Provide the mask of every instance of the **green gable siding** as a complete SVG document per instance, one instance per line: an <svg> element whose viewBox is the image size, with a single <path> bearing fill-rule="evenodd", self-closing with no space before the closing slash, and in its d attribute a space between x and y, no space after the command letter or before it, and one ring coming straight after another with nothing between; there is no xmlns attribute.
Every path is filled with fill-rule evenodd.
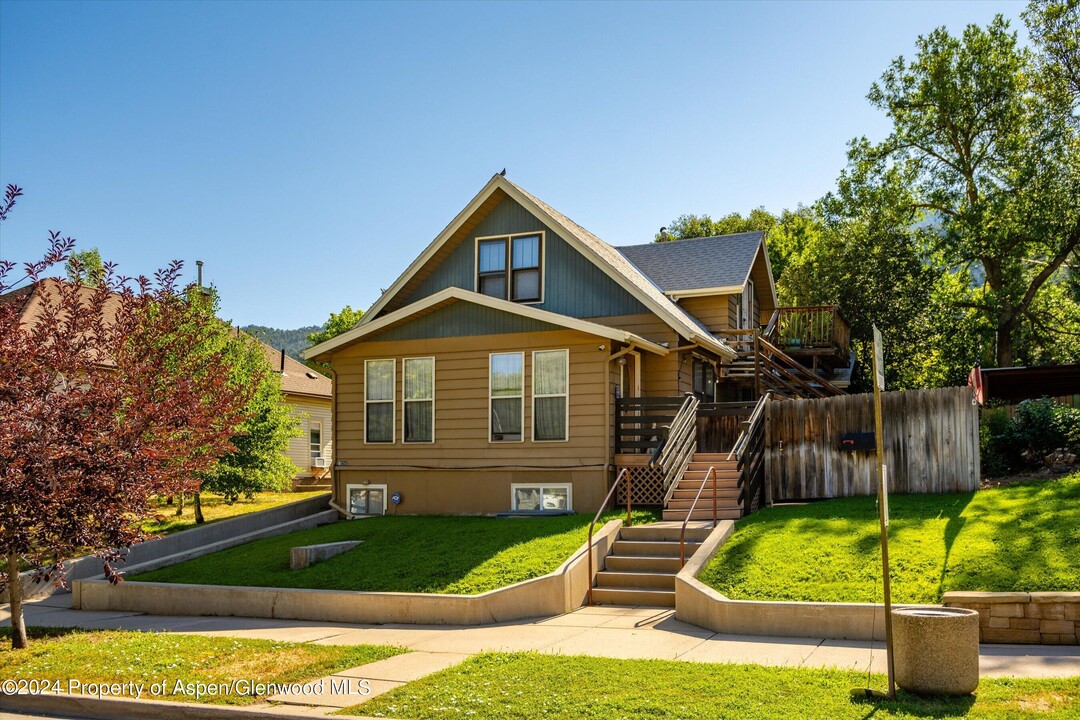
<svg viewBox="0 0 1080 720"><path fill-rule="evenodd" d="M369 337L365 340L391 341L470 336L561 330L562 327L467 302L458 301L427 314Z"/></svg>
<svg viewBox="0 0 1080 720"><path fill-rule="evenodd" d="M544 302L531 307L579 318L634 314L648 311L640 302L542 222L508 196L482 220L472 235L460 244L409 298L406 304L414 302L451 286L475 291L475 238L543 230L546 234L544 268Z"/></svg>

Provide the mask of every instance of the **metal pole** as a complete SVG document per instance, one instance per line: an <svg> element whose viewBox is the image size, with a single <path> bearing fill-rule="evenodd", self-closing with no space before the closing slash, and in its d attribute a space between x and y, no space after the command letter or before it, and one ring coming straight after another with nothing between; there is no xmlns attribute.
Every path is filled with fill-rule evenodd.
<svg viewBox="0 0 1080 720"><path fill-rule="evenodd" d="M874 342L874 401L879 515L882 555L883 586L888 680L888 697L895 700L895 687L890 578L888 550L888 491L884 469L882 394L884 390L884 374L881 332L875 326L873 330Z"/></svg>

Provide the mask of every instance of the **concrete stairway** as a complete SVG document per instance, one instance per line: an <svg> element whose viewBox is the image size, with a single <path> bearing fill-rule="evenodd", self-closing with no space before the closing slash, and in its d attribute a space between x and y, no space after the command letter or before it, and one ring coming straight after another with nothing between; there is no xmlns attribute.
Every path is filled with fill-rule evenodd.
<svg viewBox="0 0 1080 720"><path fill-rule="evenodd" d="M682 523L681 522L665 522L621 528L618 539L613 543L613 552L605 558L604 568L597 573L592 594L593 604L675 607L675 576L681 568L679 539ZM686 531L685 556L688 560L712 531L712 523L690 522Z"/></svg>
<svg viewBox="0 0 1080 720"><path fill-rule="evenodd" d="M727 461L727 453L695 453L684 474L663 511L663 521L680 521L685 519L704 478L710 467L716 467L715 480L710 479L701 494L691 520L712 520L712 496L714 483L716 488L718 519L739 519L743 514L738 501L739 491L737 486L738 472L735 460Z"/></svg>

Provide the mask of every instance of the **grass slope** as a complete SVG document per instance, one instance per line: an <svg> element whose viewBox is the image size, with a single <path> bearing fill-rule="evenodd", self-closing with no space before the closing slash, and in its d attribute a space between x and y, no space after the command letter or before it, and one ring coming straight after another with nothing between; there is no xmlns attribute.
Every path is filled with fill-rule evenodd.
<svg viewBox="0 0 1080 720"><path fill-rule="evenodd" d="M211 494L203 494L201 500L204 517L207 523L269 509L322 494L327 491L302 492L259 493L252 499L241 498L232 504L226 504L223 497ZM174 515L176 506L169 506L164 499L160 499L156 511L160 517L142 524L143 530L156 534L168 534L195 527L194 504L189 497L185 503L183 513L179 516Z"/></svg>
<svg viewBox="0 0 1080 720"><path fill-rule="evenodd" d="M348 709L343 713L376 717L424 718L472 717L489 719L576 718L611 720L650 718L761 720L796 718L807 720L866 720L961 717L994 720L1036 717L1047 720L1075 718L1080 714L1080 677L1052 680L984 679L975 698L921 699L901 692L896 701L877 704L851 699L849 690L866 686L867 674L849 671L713 664L655 660L616 660L604 658L526 654L485 654ZM887 683L881 675L872 677L872 686L882 690Z"/></svg>
<svg viewBox="0 0 1080 720"><path fill-rule="evenodd" d="M220 704L252 704L258 697L233 693L199 698L183 693L172 695L176 683L222 683L239 680L274 683L305 682L408 651L390 646L354 645L342 646L115 630L85 631L72 628L34 628L27 629L31 637L30 648L12 651L9 641L0 646L0 677L8 679L59 680L61 692L67 692L69 679L84 683L141 683L146 686L163 681L167 693L148 698L144 689L143 698L206 702ZM10 638L10 628L0 629L0 638Z"/></svg>
<svg viewBox="0 0 1080 720"><path fill-rule="evenodd" d="M944 591L1079 591L1080 582L1080 474L1056 480L1003 487L962 494L891 496L889 540L893 602L937 603ZM764 509L739 522L735 533L699 576L701 580L731 598L831 602L880 602L881 568L876 498L852 498Z"/></svg>
<svg viewBox="0 0 1080 720"><path fill-rule="evenodd" d="M343 522L264 539L130 578L141 581L323 589L475 594L546 574L555 569L586 541L590 516L563 516L516 518L388 516ZM300 570L289 569L289 549L295 546L347 540L363 540L363 544L341 555ZM653 514L635 510L636 523L654 518ZM607 519L622 516L613 512Z"/></svg>

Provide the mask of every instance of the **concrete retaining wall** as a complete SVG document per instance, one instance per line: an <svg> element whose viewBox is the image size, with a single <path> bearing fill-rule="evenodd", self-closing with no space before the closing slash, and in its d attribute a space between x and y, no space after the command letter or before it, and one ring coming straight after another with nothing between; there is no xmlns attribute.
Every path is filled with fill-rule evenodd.
<svg viewBox="0 0 1080 720"><path fill-rule="evenodd" d="M480 625L532 617L558 615L583 606L592 580L588 573L587 544L583 544L567 561L550 574L478 595L449 595L410 593L390 593L128 582L113 586L103 580L82 580L74 583L73 607L77 609L141 612L162 615L190 615L235 616L351 623L392 623ZM600 568L618 534L622 520L612 520L594 534L594 567Z"/></svg>
<svg viewBox="0 0 1080 720"><path fill-rule="evenodd" d="M120 571L129 572L137 566L139 570L145 571L193 558L255 539L312 527L332 521L337 516L324 514L329 508L330 493L326 493L265 510L206 524L136 544L129 549L126 562L117 566ZM103 577L101 560L93 556L87 556L67 562L65 576L69 583L78 580ZM23 573L21 579L25 598L67 591L51 583L32 583L30 573ZM0 598L6 602L6 591Z"/></svg>
<svg viewBox="0 0 1080 720"><path fill-rule="evenodd" d="M946 606L978 610L980 641L986 643L1050 644L1077 645L1080 632L1080 592L1043 592L1021 593L961 592L946 592L942 599Z"/></svg>
<svg viewBox="0 0 1080 720"><path fill-rule="evenodd" d="M676 618L721 633L748 635L867 640L884 640L884 605L860 603L825 603L746 601L730 599L698 580L697 576L718 551L734 531L734 522L727 520L720 523L676 577Z"/></svg>

